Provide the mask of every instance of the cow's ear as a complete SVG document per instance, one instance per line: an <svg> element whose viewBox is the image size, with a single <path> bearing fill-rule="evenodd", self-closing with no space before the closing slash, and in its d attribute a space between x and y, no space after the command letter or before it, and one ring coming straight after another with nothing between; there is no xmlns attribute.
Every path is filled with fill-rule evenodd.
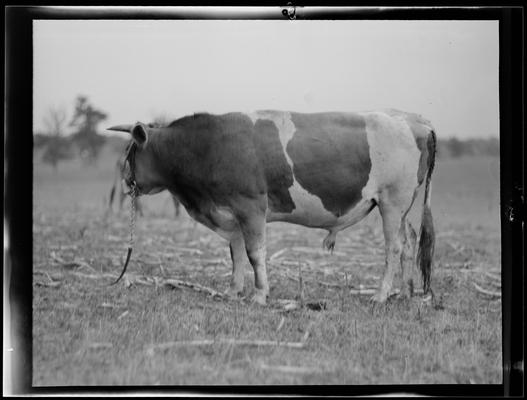
<svg viewBox="0 0 527 400"><path fill-rule="evenodd" d="M137 122L132 128L131 132L132 138L136 144L140 147L142 147L147 143L148 139L148 134L147 127L143 124L139 122Z"/></svg>

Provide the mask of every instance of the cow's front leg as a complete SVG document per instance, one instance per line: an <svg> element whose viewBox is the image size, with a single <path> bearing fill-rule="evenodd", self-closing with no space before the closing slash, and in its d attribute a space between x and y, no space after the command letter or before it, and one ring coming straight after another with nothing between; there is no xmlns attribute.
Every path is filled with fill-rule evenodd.
<svg viewBox="0 0 527 400"><path fill-rule="evenodd" d="M265 305L269 291L269 287L266 270L266 229L265 208L256 201L252 204L248 205L244 212L239 218L239 222L245 244L246 252L255 274L255 293L252 300L258 304Z"/></svg>
<svg viewBox="0 0 527 400"><path fill-rule="evenodd" d="M230 252L233 265L233 271L230 286L227 292L228 296L232 298L237 298L242 293L244 286L244 280L245 270L248 260L244 240L241 232L236 232L230 240Z"/></svg>
<svg viewBox="0 0 527 400"><path fill-rule="evenodd" d="M267 297L269 294L269 287L266 270L266 254L265 231L265 220L262 221L254 221L244 234L244 238L246 246L247 255L254 271L255 277L255 293L253 297L253 301L264 306L266 303Z"/></svg>

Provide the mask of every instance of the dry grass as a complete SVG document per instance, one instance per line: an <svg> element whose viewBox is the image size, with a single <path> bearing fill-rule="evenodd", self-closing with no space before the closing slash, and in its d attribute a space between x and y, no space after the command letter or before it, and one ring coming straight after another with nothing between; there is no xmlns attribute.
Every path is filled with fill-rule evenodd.
<svg viewBox="0 0 527 400"><path fill-rule="evenodd" d="M60 168L57 176L36 164L34 201L33 382L35 386L74 385L313 384L489 383L502 383L501 336L500 265L500 237L496 159L468 159L439 163L435 178L432 202L437 232L435 269L432 284L436 296L432 302L418 296L409 301L390 300L386 305L374 307L357 290L377 284L384 268L380 218L377 211L359 224L340 234L333 255L321 250L324 232L281 223L268 225L268 251L271 300L266 309L243 301L229 301L189 287L159 284L171 278L223 292L228 286L231 270L228 247L222 239L183 215L177 221L164 195L153 196L145 205L147 217L138 220L136 245L125 281L113 287L106 286L120 272L128 236L127 214L104 216L103 199L111 184L110 157L99 168L85 171L72 164L70 168ZM306 307L284 310L284 300L299 300L299 268L302 276L303 304L322 303L319 312ZM246 272L246 296L253 290L252 271Z"/></svg>

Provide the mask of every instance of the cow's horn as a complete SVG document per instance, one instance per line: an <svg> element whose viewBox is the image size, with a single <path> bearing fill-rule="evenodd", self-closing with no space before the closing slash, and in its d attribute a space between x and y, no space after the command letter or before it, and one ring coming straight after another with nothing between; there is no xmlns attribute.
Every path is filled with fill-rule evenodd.
<svg viewBox="0 0 527 400"><path fill-rule="evenodd" d="M130 133L133 126L134 125L126 124L124 125L119 125L108 128L107 129L107 130L116 131L120 131Z"/></svg>

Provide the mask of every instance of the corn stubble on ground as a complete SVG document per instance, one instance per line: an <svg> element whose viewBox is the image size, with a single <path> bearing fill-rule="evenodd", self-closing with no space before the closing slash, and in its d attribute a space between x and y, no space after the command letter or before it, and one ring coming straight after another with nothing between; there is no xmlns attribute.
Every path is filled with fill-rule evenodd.
<svg viewBox="0 0 527 400"><path fill-rule="evenodd" d="M59 172L59 177L42 169L35 176L33 295L33 384L37 386L62 385L293 384L484 383L501 383L501 295L500 240L497 201L481 196L489 187L488 176L458 177L466 162L472 171L484 171L491 159L469 159L439 163L434 185L433 207L437 236L433 282L434 300L418 295L408 301L389 300L385 305L373 307L369 301L370 291L376 288L383 273L384 251L380 218L376 210L358 225L340 233L332 255L320 249L325 232L282 223L269 224L267 257L271 294L268 308L253 305L245 299L230 301L221 296L229 284L231 268L228 246L222 239L183 215L176 221L161 194L145 201L145 217L137 220L135 250L124 280L112 288L107 285L120 273L129 235L127 212L105 216L99 202L109 186L102 173L96 178L78 173L74 166ZM254 287L252 271L247 270L245 296L248 300ZM416 289L420 289L419 275L416 270Z"/></svg>

